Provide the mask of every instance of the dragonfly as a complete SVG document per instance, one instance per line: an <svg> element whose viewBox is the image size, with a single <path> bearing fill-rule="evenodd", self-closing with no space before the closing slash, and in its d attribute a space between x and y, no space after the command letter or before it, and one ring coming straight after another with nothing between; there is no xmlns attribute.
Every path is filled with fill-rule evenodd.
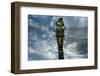
<svg viewBox="0 0 100 76"><path fill-rule="evenodd" d="M58 47L58 51L59 59L64 59L63 44L64 40L64 25L63 18L59 18L56 23L56 32L55 30L56 34L56 38Z"/></svg>
<svg viewBox="0 0 100 76"><path fill-rule="evenodd" d="M61 18L59 18L56 22L55 27L56 25L55 29L54 33L55 31L55 35L51 37L51 38L55 38L56 42L57 42L58 52L59 59L64 59L64 55L63 48L64 39L67 38L65 34L66 31L66 34L69 30L69 29L65 27L63 20L62 16ZM50 39L50 38L49 38L49 39Z"/></svg>
<svg viewBox="0 0 100 76"><path fill-rule="evenodd" d="M65 36L68 36L64 34L68 34L66 33L70 31L70 29L68 27L66 28L63 21L63 20L62 16L60 19L59 17L55 23L55 29L51 32L56 33L52 35L49 33L47 34L52 36L48 36L47 38L48 42L50 40L54 40L55 39L57 44L58 54L58 58L60 59L64 59L64 54L63 49L64 39L68 38ZM41 27L37 25L39 25L41 24L36 24L37 26L33 26L32 24L33 29L34 28L40 29L41 28L46 31L47 27L43 27L42 24ZM67 26L68 26L68 25L67 24ZM47 30L47 32L48 32L48 31Z"/></svg>

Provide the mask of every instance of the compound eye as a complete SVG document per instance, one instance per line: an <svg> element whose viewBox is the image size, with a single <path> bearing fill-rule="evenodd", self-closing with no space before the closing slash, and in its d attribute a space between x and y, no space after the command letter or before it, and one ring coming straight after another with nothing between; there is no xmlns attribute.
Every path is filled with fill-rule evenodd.
<svg viewBox="0 0 100 76"><path fill-rule="evenodd" d="M59 24L62 24L58 22L57 24L61 25Z"/></svg>

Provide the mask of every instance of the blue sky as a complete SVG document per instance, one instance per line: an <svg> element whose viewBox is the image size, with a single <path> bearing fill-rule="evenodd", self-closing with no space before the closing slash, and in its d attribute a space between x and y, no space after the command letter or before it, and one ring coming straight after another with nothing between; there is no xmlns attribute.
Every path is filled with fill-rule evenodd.
<svg viewBox="0 0 100 76"><path fill-rule="evenodd" d="M55 22L61 17L55 16L45 16L41 15L43 16L35 15L28 15L28 60L47 60L58 59L58 53L56 40L55 33ZM69 31L65 31L64 49L64 57L65 59L80 58L87 58L87 52L88 54L87 47L87 37L88 19L87 17L83 17L69 16L65 16L67 17L62 17L64 22L64 24L68 30ZM74 41L73 39L74 37ZM85 53L84 51L85 49Z"/></svg>

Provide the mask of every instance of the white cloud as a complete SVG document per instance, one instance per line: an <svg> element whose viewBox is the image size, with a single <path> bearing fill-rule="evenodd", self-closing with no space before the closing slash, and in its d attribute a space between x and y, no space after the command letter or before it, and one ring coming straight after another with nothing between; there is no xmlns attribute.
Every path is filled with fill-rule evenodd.
<svg viewBox="0 0 100 76"><path fill-rule="evenodd" d="M86 26L87 24L86 20L87 22L87 17L74 17L75 20L79 22L79 26L82 25L82 26Z"/></svg>
<svg viewBox="0 0 100 76"><path fill-rule="evenodd" d="M76 58L84 58L85 55L81 54L79 54L79 52L77 48L77 44L78 43L74 42L68 45L69 46L64 47L64 54L65 52L64 56L67 60L69 58L67 57Z"/></svg>
<svg viewBox="0 0 100 76"><path fill-rule="evenodd" d="M49 16L41 16L43 15L39 16L43 19L46 19L44 20L48 19Z"/></svg>
<svg viewBox="0 0 100 76"><path fill-rule="evenodd" d="M28 47L29 54L30 53L35 53L36 52L32 47Z"/></svg>
<svg viewBox="0 0 100 76"><path fill-rule="evenodd" d="M46 38L46 34L43 34L42 37L45 38Z"/></svg>
<svg viewBox="0 0 100 76"><path fill-rule="evenodd" d="M77 53L77 50L76 46L77 48L77 43L75 42L70 44L63 49L65 49L65 53Z"/></svg>
<svg viewBox="0 0 100 76"><path fill-rule="evenodd" d="M48 27L45 26L35 22L34 23L32 19L29 19L28 23L29 25L30 26L34 28L39 29L43 31L48 31Z"/></svg>
<svg viewBox="0 0 100 76"><path fill-rule="evenodd" d="M86 26L87 24L86 20L87 22L87 18L85 17L81 17L79 18L80 22L80 25Z"/></svg>
<svg viewBox="0 0 100 76"><path fill-rule="evenodd" d="M41 57L40 60L43 59L58 59L57 53L58 55L57 51L58 52L55 39L51 39L49 38L45 40L40 39L36 38L36 41L32 44L34 44L34 47L30 46L29 49L29 53L31 53L32 55L32 53L37 55ZM47 35L43 34L43 38L44 37ZM29 55L30 60L32 60L32 57L31 59ZM34 38L34 36L30 36L33 38ZM36 35L35 37L37 37ZM33 59L34 61L34 58Z"/></svg>
<svg viewBox="0 0 100 76"><path fill-rule="evenodd" d="M50 26L53 27L55 22L52 20L51 19Z"/></svg>
<svg viewBox="0 0 100 76"><path fill-rule="evenodd" d="M38 35L35 33L31 32L27 33L29 34L29 38L27 39L32 40L37 40L38 39Z"/></svg>
<svg viewBox="0 0 100 76"><path fill-rule="evenodd" d="M79 19L81 23L85 23L86 19L86 17L80 17Z"/></svg>
<svg viewBox="0 0 100 76"><path fill-rule="evenodd" d="M78 20L79 17L73 17L74 20Z"/></svg>
<svg viewBox="0 0 100 76"><path fill-rule="evenodd" d="M36 42L36 45L34 46L38 46L34 48L30 47L29 48L29 53L33 54L37 54L42 57L40 59L44 58L47 59L57 59L58 58L57 55L53 52L54 48L53 50L54 45L53 47L49 45L47 41L43 41L39 42ZM52 51L51 52L51 50L52 50ZM29 58L30 58L30 57L29 56ZM31 59L32 61L32 58Z"/></svg>
<svg viewBox="0 0 100 76"><path fill-rule="evenodd" d="M53 48L49 45L48 46L48 42L45 40L40 41L40 40L35 43L36 48L35 49L42 52L47 52L51 49Z"/></svg>
<svg viewBox="0 0 100 76"><path fill-rule="evenodd" d="M48 30L48 37L50 38L54 38L55 36L55 32L51 31L50 33Z"/></svg>

